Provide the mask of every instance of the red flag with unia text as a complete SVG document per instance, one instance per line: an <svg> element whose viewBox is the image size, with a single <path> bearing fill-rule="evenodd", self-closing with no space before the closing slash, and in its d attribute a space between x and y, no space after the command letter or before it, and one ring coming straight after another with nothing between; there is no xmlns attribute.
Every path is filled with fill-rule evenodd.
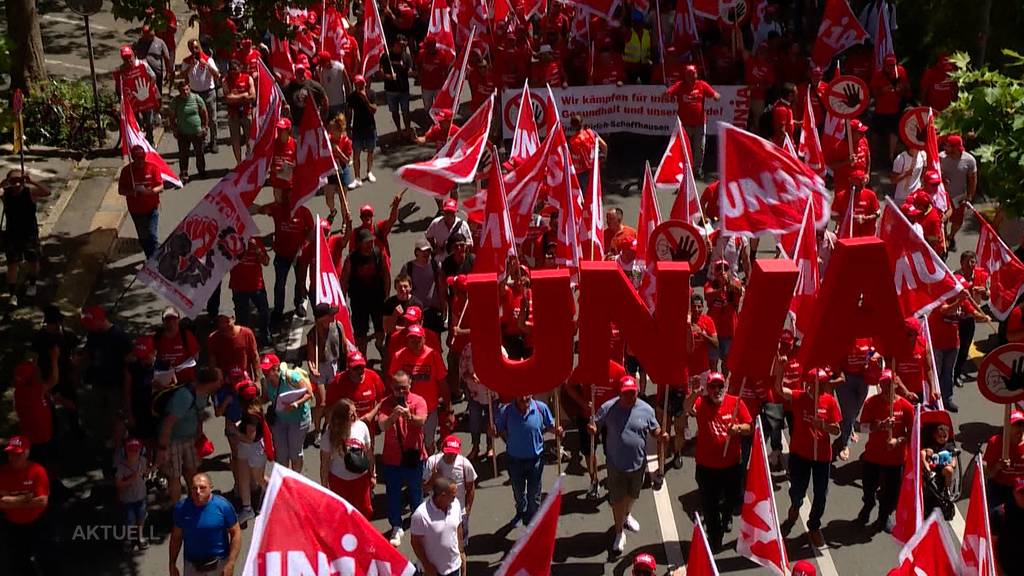
<svg viewBox="0 0 1024 576"><path fill-rule="evenodd" d="M341 324L347 347L349 351L355 350L355 340L347 298L342 289L339 277L326 236L322 232L322 219L317 214L315 223L318 239L314 256L314 266L312 270L317 276L313 279L314 293L314 304L326 303L337 308L335 319Z"/></svg>
<svg viewBox="0 0 1024 576"><path fill-rule="evenodd" d="M535 119L531 95L528 84L524 82L524 86L520 100L516 124L511 147L509 160L514 167L520 164L536 153L540 146L539 132Z"/></svg>
<svg viewBox="0 0 1024 576"><path fill-rule="evenodd" d="M364 4L363 41L362 52L363 52L362 75L368 78L380 70L381 59L388 51L376 0L367 0Z"/></svg>
<svg viewBox="0 0 1024 576"><path fill-rule="evenodd" d="M338 495L309 479L282 466L274 465L259 515L256 520L242 576L266 576L284 574L329 574L413 576L417 570L360 512Z"/></svg>
<svg viewBox="0 0 1024 576"><path fill-rule="evenodd" d="M284 82L289 82L294 76L294 64L290 49L289 41L286 39L281 39L274 35L271 35L269 63L274 74Z"/></svg>
<svg viewBox="0 0 1024 576"><path fill-rule="evenodd" d="M450 15L450 9L445 0L433 0L431 10L426 40L434 39L438 50L450 54L453 58L455 55L455 46Z"/></svg>
<svg viewBox="0 0 1024 576"><path fill-rule="evenodd" d="M926 136L926 153L928 168L942 175L942 171L936 131L934 121L934 114L929 110L928 122ZM940 181L938 189L932 196L932 202L935 209L939 210L940 213L944 213L952 207L949 195L944 183Z"/></svg>
<svg viewBox="0 0 1024 576"><path fill-rule="evenodd" d="M493 94L448 141L431 160L408 164L399 168L395 173L396 180L403 185L432 196L447 196L454 186L470 182L474 180L481 157L484 151L491 122L494 103Z"/></svg>
<svg viewBox="0 0 1024 576"><path fill-rule="evenodd" d="M651 232L662 222L659 205L656 197L654 181L649 163L645 163L644 179L641 194L637 226L637 244L636 255L637 259L646 262Z"/></svg>
<svg viewBox="0 0 1024 576"><path fill-rule="evenodd" d="M868 39L868 35L857 19L846 0L827 0L815 43L811 55L812 61L821 68L827 67L836 55Z"/></svg>
<svg viewBox="0 0 1024 576"><path fill-rule="evenodd" d="M695 521L692 534L688 558L685 572L687 576L718 576L719 572L712 552L699 514L695 514Z"/></svg>
<svg viewBox="0 0 1024 576"><path fill-rule="evenodd" d="M1006 320L1024 289L1024 265L1006 245L986 219L971 206L979 223L980 230L976 252L979 266L989 272L989 305L994 317L1001 321Z"/></svg>
<svg viewBox="0 0 1024 576"><path fill-rule="evenodd" d="M779 523L779 519L768 463L763 431L759 417L757 417L745 486L744 498L741 511L736 549L738 554L769 570L773 574L780 576L787 576L789 562Z"/></svg>
<svg viewBox="0 0 1024 576"><path fill-rule="evenodd" d="M256 104L254 108L249 134L250 145L260 141L266 132L276 133L276 123L280 116L281 104L283 100L283 95L271 72L261 60L256 60L257 72L255 80L256 94Z"/></svg>
<svg viewBox="0 0 1024 576"><path fill-rule="evenodd" d="M963 576L996 576L996 565L993 550L993 544L990 526L987 495L985 483L984 466L983 457L975 460L977 466L972 484L961 549L961 554L964 565Z"/></svg>
<svg viewBox="0 0 1024 576"><path fill-rule="evenodd" d="M962 284L958 281L945 263L893 203L888 200L883 208L879 229L879 238L884 242L891 268L894 274L894 283L904 317L926 314L964 289Z"/></svg>
<svg viewBox="0 0 1024 576"><path fill-rule="evenodd" d="M337 172L329 137L323 126L317 106L307 105L304 109L296 142L296 163L301 169L295 171L291 188L288 193L291 209L293 213L315 195L318 190L327 183L329 177Z"/></svg>
<svg viewBox="0 0 1024 576"><path fill-rule="evenodd" d="M804 113L798 147L798 154L803 159L804 163L820 176L824 176L826 169L822 144L818 134L812 99L813 89L809 84L804 100Z"/></svg>
<svg viewBox="0 0 1024 576"><path fill-rule="evenodd" d="M436 95L429 114L436 123L442 112L451 112L453 117L458 108L465 79L469 56L471 51L469 47L471 43L463 48L463 56L458 67L452 67L443 85ZM475 34L475 28L471 33L471 41Z"/></svg>
<svg viewBox="0 0 1024 576"><path fill-rule="evenodd" d="M489 29L488 24L487 2L471 0L454 0L455 4L455 19L458 30L456 39L458 45L462 46L465 50L472 47L472 42L464 41L469 38L473 30L484 30Z"/></svg>
<svg viewBox="0 0 1024 576"><path fill-rule="evenodd" d="M570 269L575 277L581 258L580 232L582 217L582 194L567 145L560 148L560 163L556 166L549 166L548 171L561 171L563 175L561 186L556 187L548 198L548 204L558 210L556 237L555 264L559 267Z"/></svg>
<svg viewBox="0 0 1024 576"><path fill-rule="evenodd" d="M813 204L809 203L805 215L793 257L798 273L798 277L793 297L790 303L790 311L795 316L797 332L802 334L811 319L811 315L821 283L819 272L817 239L814 227Z"/></svg>
<svg viewBox="0 0 1024 576"><path fill-rule="evenodd" d="M485 206L480 238L473 267L475 272L484 273L497 273L500 278L505 272L509 256L516 256L516 244L509 215L504 184L499 162L491 161L487 181ZM492 144L490 151L492 158L498 158L497 150Z"/></svg>
<svg viewBox="0 0 1024 576"><path fill-rule="evenodd" d="M124 157L129 161L131 148L137 145L142 147L145 151L147 161L157 166L163 181L174 186L181 188L182 184L178 176L149 142L140 128L134 112L128 99L122 97L121 104L121 130L122 152Z"/></svg>
<svg viewBox="0 0 1024 576"><path fill-rule="evenodd" d="M941 516L940 511L936 508L915 533L913 533L900 552L898 566L889 572L888 576L959 576L964 573L963 562L958 553L956 537L949 525ZM920 456L914 457L920 462Z"/></svg>
<svg viewBox="0 0 1024 576"><path fill-rule="evenodd" d="M504 559L494 576L542 576L550 574L561 506L563 475L559 477L522 535Z"/></svg>
<svg viewBox="0 0 1024 576"><path fill-rule="evenodd" d="M902 477L897 505L894 515L895 521L891 534L899 542L908 543L922 526L925 519L923 509L923 494L921 460L921 405L915 407L915 413L908 450L905 455Z"/></svg>
<svg viewBox="0 0 1024 576"><path fill-rule="evenodd" d="M654 176L654 181L657 189L664 191L669 190L677 191L677 195L670 211L670 219L681 220L690 223L701 214L699 196L692 168L692 153L688 137L679 121Z"/></svg>
<svg viewBox="0 0 1024 576"><path fill-rule="evenodd" d="M584 198L582 216L581 243L584 259L589 260L603 260L605 252L603 241L604 215L599 146L595 140L593 155L593 167L591 172L589 190L584 191Z"/></svg>
<svg viewBox="0 0 1024 576"><path fill-rule="evenodd" d="M829 221L831 197L821 177L794 156L770 142L748 132L721 122L719 135L721 178L719 205L721 229L723 234L753 237L765 233L780 235L799 229L808 199L814 202L815 228L823 228Z"/></svg>

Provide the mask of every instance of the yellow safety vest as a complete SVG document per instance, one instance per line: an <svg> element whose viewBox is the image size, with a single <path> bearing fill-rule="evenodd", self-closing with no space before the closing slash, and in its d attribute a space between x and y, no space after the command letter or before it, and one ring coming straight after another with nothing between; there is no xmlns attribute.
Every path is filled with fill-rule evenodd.
<svg viewBox="0 0 1024 576"><path fill-rule="evenodd" d="M623 60L627 63L640 63L649 60L651 51L650 39L651 40L649 31L643 30L641 35L638 36L635 30L631 30L629 39L625 45Z"/></svg>

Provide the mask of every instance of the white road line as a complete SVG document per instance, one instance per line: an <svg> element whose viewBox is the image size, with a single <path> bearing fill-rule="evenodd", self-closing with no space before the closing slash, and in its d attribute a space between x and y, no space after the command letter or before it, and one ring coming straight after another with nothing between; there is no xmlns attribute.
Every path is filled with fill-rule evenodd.
<svg viewBox="0 0 1024 576"><path fill-rule="evenodd" d="M818 574L821 576L838 576L838 572L832 559L827 542L825 547L817 548L808 542L812 550L817 550L817 554L814 559L818 567ZM810 498L805 498L800 510L800 517L806 533L807 531L807 522L810 514L811 502ZM787 435L784 433L782 436L782 447L784 453L790 453ZM809 487L809 492L813 491L813 487Z"/></svg>
<svg viewBox="0 0 1024 576"><path fill-rule="evenodd" d="M289 333L288 344L286 356L294 362L297 357L298 359L300 345L302 341L302 337L305 332L304 323L300 323L299 325L292 327Z"/></svg>
<svg viewBox="0 0 1024 576"><path fill-rule="evenodd" d="M89 66L65 62L60 60L47 58L43 61L48 65L53 65L86 72L91 72ZM99 75L105 74L110 72L110 70L97 66L95 72Z"/></svg>
<svg viewBox="0 0 1024 576"><path fill-rule="evenodd" d="M41 18L49 21L80 26L82 26L84 34L84 19L72 19L61 16L50 14L45 14L41 16ZM110 28L90 21L90 28L96 30L110 30Z"/></svg>
<svg viewBox="0 0 1024 576"><path fill-rule="evenodd" d="M680 544L680 540L676 525L671 498L668 491L668 482L666 478L660 489L653 492L654 500L667 561L668 565L683 566L685 562ZM648 470L652 475L658 470L658 459L656 454L648 456Z"/></svg>

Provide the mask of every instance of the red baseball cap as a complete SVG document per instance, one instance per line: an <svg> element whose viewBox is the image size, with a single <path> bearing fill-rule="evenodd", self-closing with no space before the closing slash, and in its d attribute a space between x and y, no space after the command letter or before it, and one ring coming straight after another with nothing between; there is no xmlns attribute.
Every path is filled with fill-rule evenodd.
<svg viewBox="0 0 1024 576"><path fill-rule="evenodd" d="M107 318L107 312L103 307L96 305L92 305L84 308L81 315L81 325L88 331L96 331Z"/></svg>
<svg viewBox="0 0 1024 576"><path fill-rule="evenodd" d="M868 127L859 120L855 119L850 121L849 125L852 130L862 133L866 133L868 131Z"/></svg>
<svg viewBox="0 0 1024 576"><path fill-rule="evenodd" d="M451 110L446 109L442 109L437 113L437 117L436 119L438 123L448 120L452 120L453 114Z"/></svg>
<svg viewBox="0 0 1024 576"><path fill-rule="evenodd" d="M349 369L356 367L362 366L366 367L366 362L365 358L361 352L357 351L353 351L347 355L347 365Z"/></svg>
<svg viewBox="0 0 1024 576"><path fill-rule="evenodd" d="M269 370L278 366L282 363L281 362L277 355L273 353L268 353L261 357L260 364L260 368L265 371Z"/></svg>
<svg viewBox="0 0 1024 576"><path fill-rule="evenodd" d="M130 154L131 158L135 159L146 158L146 151L144 147L140 145L133 145L130 149Z"/></svg>
<svg viewBox="0 0 1024 576"><path fill-rule="evenodd" d="M126 451L140 451L143 445L141 441L136 438L130 438L125 443L125 447Z"/></svg>
<svg viewBox="0 0 1024 576"><path fill-rule="evenodd" d="M418 306L411 306L406 309L402 317L406 321L412 324L418 324L422 319L422 309Z"/></svg>
<svg viewBox="0 0 1024 576"><path fill-rule="evenodd" d="M138 357L147 357L151 355L155 352L155 341L153 336L146 335L135 338L133 352Z"/></svg>
<svg viewBox="0 0 1024 576"><path fill-rule="evenodd" d="M816 576L816 569L813 564L805 560L800 560L793 565L791 576Z"/></svg>
<svg viewBox="0 0 1024 576"><path fill-rule="evenodd" d="M286 130L290 130L292 126L291 120L287 118L280 118L276 125L278 129Z"/></svg>
<svg viewBox="0 0 1024 576"><path fill-rule="evenodd" d="M964 145L962 137L959 135L954 134L947 137L946 139L946 143L951 146L960 150L964 150Z"/></svg>
<svg viewBox="0 0 1024 576"><path fill-rule="evenodd" d="M805 383L813 384L816 380L820 383L829 381L828 372L821 368L812 368L807 371L805 375Z"/></svg>
<svg viewBox="0 0 1024 576"><path fill-rule="evenodd" d="M422 326L418 324L414 324L407 327L406 332L407 338L411 338L416 337L423 338L425 334Z"/></svg>
<svg viewBox="0 0 1024 576"><path fill-rule="evenodd" d="M259 397L260 393L259 387L250 379L244 379L236 383L235 390L240 399L244 401L252 401Z"/></svg>
<svg viewBox="0 0 1024 576"><path fill-rule="evenodd" d="M710 384L713 382L716 382L724 384L726 379L722 373L715 371L711 371L713 372L709 372L707 379L707 383Z"/></svg>
<svg viewBox="0 0 1024 576"><path fill-rule="evenodd" d="M462 444L460 438L453 434L446 437L444 440L442 451L445 454L460 454Z"/></svg>
<svg viewBox="0 0 1024 576"><path fill-rule="evenodd" d="M458 208L458 205L456 200L452 198L449 198L443 202L443 212L456 212Z"/></svg>
<svg viewBox="0 0 1024 576"><path fill-rule="evenodd" d="M373 215L374 213L374 208L370 204L366 204L361 207L359 212L361 216L366 214Z"/></svg>
<svg viewBox="0 0 1024 576"><path fill-rule="evenodd" d="M867 174L864 170L856 169L851 172L849 177L851 181L866 182L867 180Z"/></svg>
<svg viewBox="0 0 1024 576"><path fill-rule="evenodd" d="M883 62L884 66L893 66L897 64L897 58L893 55L889 55L884 58Z"/></svg>
<svg viewBox="0 0 1024 576"><path fill-rule="evenodd" d="M880 382L887 381L891 382L893 379L893 373L891 369L886 368L881 370L878 381Z"/></svg>
<svg viewBox="0 0 1024 576"><path fill-rule="evenodd" d="M357 74L353 79L354 84L358 85L359 84L365 84L366 82L365 78L362 74Z"/></svg>
<svg viewBox="0 0 1024 576"><path fill-rule="evenodd" d="M924 175L924 181L929 184L937 184L941 183L942 179L941 175L938 171L934 170L927 170Z"/></svg>
<svg viewBox="0 0 1024 576"><path fill-rule="evenodd" d="M36 364L27 360L19 363L15 366L13 374L14 385L27 383L33 379L36 373Z"/></svg>
<svg viewBox="0 0 1024 576"><path fill-rule="evenodd" d="M1017 410L1012 410L1009 420L1011 425L1018 424L1024 422L1024 412Z"/></svg>
<svg viewBox="0 0 1024 576"><path fill-rule="evenodd" d="M30 448L31 444L27 437L19 435L17 435L10 438L5 449L6 452L12 453L23 454Z"/></svg>
<svg viewBox="0 0 1024 576"><path fill-rule="evenodd" d="M641 568L654 572L657 568L656 561L652 555L647 553L642 553L635 556L633 562L633 569Z"/></svg>
<svg viewBox="0 0 1024 576"><path fill-rule="evenodd" d="M131 46L125 45L120 48L120 54L122 58L134 56L134 52Z"/></svg>
<svg viewBox="0 0 1024 576"><path fill-rule="evenodd" d="M639 391L638 385L636 381L632 376L627 375L620 378L620 392L635 391Z"/></svg>

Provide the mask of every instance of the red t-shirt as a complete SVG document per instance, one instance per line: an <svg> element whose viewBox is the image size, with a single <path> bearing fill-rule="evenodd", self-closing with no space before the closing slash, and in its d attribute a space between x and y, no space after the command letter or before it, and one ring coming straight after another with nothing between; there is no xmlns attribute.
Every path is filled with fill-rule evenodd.
<svg viewBox="0 0 1024 576"><path fill-rule="evenodd" d="M853 211L855 216L877 215L880 208L876 193L868 188L862 188L854 198ZM850 194L848 188L838 192L833 203L834 208L838 216L837 220L844 224L849 204L849 198ZM876 235L876 226L877 218L859 222L855 221L852 225L854 237L872 236Z"/></svg>
<svg viewBox="0 0 1024 576"><path fill-rule="evenodd" d="M1024 477L1024 444L1010 445L1009 456L1009 467L1004 469L994 476L993 480L997 483L1004 486L1013 486L1017 478ZM987 467L991 468L998 460L1002 459L1002 433L991 436L986 445L983 458Z"/></svg>
<svg viewBox="0 0 1024 576"><path fill-rule="evenodd" d="M592 130L588 128L583 128L569 139L568 143L573 164L577 173L589 172L593 167L593 152L597 137L596 133Z"/></svg>
<svg viewBox="0 0 1024 576"><path fill-rule="evenodd" d="M749 85L751 98L764 100L767 90L775 84L776 78L775 60L765 55L754 55L745 61L745 75L746 83Z"/></svg>
<svg viewBox="0 0 1024 576"><path fill-rule="evenodd" d="M719 219L719 197L718 199L719 180L714 180L705 188L701 195L700 200L703 211L706 218L713 221Z"/></svg>
<svg viewBox="0 0 1024 576"><path fill-rule="evenodd" d="M792 400L791 405L794 418L794 428L791 440L791 452L805 459L821 462L830 462L832 458L831 441L827 431L812 428L812 421L816 412L818 418L827 424L835 424L840 422L841 414L839 406L836 400L831 394L821 393L815 402L812 393L803 390L795 389L792 393Z"/></svg>
<svg viewBox="0 0 1024 576"><path fill-rule="evenodd" d="M939 255L945 251L945 246L944 227L941 214L938 209L932 207L922 218L920 222L923 231L923 235L926 239L930 237L937 238L938 240L928 242Z"/></svg>
<svg viewBox="0 0 1024 576"><path fill-rule="evenodd" d="M534 62L530 65L530 84L536 86L542 86L547 85L555 87L559 87L563 84L564 76L561 64L557 57L555 57L545 60L541 60Z"/></svg>
<svg viewBox="0 0 1024 576"><path fill-rule="evenodd" d="M419 52L416 63L419 74L419 82L423 90L439 90L443 85L448 75L452 60L448 53L436 50L434 54L428 54L424 48Z"/></svg>
<svg viewBox="0 0 1024 576"><path fill-rule="evenodd" d="M437 409L442 388L446 383L447 372L441 356L437 350L425 345L418 353L407 347L400 349L395 355L388 368L388 374L390 378L399 370L405 371L411 378L412 391L425 399L428 413Z"/></svg>
<svg viewBox="0 0 1024 576"><path fill-rule="evenodd" d="M888 446L889 431L878 429L869 433L862 459L868 462L884 466L899 466L904 462L908 442L899 443L894 449ZM896 421L893 427L893 438L903 437L907 438L913 425L914 413L914 406L903 397L895 396L893 406L893 415ZM858 422L865 424L875 424L889 418L889 408L888 395L881 393L868 398L862 408Z"/></svg>
<svg viewBox="0 0 1024 576"><path fill-rule="evenodd" d="M724 287L716 288L709 281L704 288L704 295L708 310L708 315L712 319L720 337L733 337L738 322L739 290L728 290Z"/></svg>
<svg viewBox="0 0 1024 576"><path fill-rule="evenodd" d="M772 124L773 134L782 135L789 135L792 140L794 133L794 117L791 105L781 102L777 102L772 108Z"/></svg>
<svg viewBox="0 0 1024 576"><path fill-rule="evenodd" d="M248 373L252 371L251 366L258 365L258 356L256 339L251 329L243 326L236 326L238 332L233 335L226 335L216 330L210 334L207 345L210 356L216 360L215 367L219 368L226 377L234 369L240 369ZM252 373L249 377L255 377Z"/></svg>
<svg viewBox="0 0 1024 576"><path fill-rule="evenodd" d="M849 189L849 175L855 170L866 171L870 160L870 148L867 138L858 138L854 145L853 162L839 166L834 167L834 190ZM847 139L843 139L830 149L828 161L839 162L847 160L851 157Z"/></svg>
<svg viewBox="0 0 1024 576"><path fill-rule="evenodd" d="M860 375L864 375L868 362L872 342L871 338L857 338L854 342L841 364L841 369L845 374Z"/></svg>
<svg viewBox="0 0 1024 576"><path fill-rule="evenodd" d="M381 454L381 463L385 465L397 466L401 464L403 450L418 448L421 452L421 459L425 460L427 456L424 446L424 434L423 427L415 425L402 418L397 418L389 429L384 429L384 422L397 406L392 396L388 396L384 401L378 413L377 422L383 432L384 439ZM430 412L424 399L416 393L409 393L406 397L406 405L412 415L418 417L424 417Z"/></svg>
<svg viewBox="0 0 1024 576"><path fill-rule="evenodd" d="M275 140L269 180L271 186L275 188L287 189L291 187L292 177L283 178L278 174L286 164L290 164L292 168L291 172L292 176L297 168L296 163L296 144L295 139L289 136L287 142L283 143L278 140Z"/></svg>
<svg viewBox="0 0 1024 576"><path fill-rule="evenodd" d="M332 143L345 157L344 161L339 155L335 154L335 160L340 168L348 165L353 156L353 144L351 139L346 132L332 136Z"/></svg>
<svg viewBox="0 0 1024 576"><path fill-rule="evenodd" d="M384 357L387 362L384 366L390 366L398 352L407 346L407 327L396 326L388 336ZM441 343L439 334L429 329L424 329L425 335L425 344L429 347L435 350L441 350Z"/></svg>
<svg viewBox="0 0 1024 576"><path fill-rule="evenodd" d="M41 465L30 461L22 469L17 469L8 464L0 468L0 493L30 493L35 497L49 496L49 481L45 470ZM39 519L47 508L43 506L15 509L4 509L3 513L7 520L13 524L24 525L32 523Z"/></svg>
<svg viewBox="0 0 1024 576"><path fill-rule="evenodd" d="M689 356L688 363L688 373L695 376L710 370L710 344L702 337L694 336L694 349ZM711 317L706 314L702 314L694 323L707 334L713 336L717 335L715 324Z"/></svg>
<svg viewBox="0 0 1024 576"><path fill-rule="evenodd" d="M275 202L264 207L262 213L273 218L275 231L273 245L273 249L276 255L290 259L295 257L306 242L314 226L313 214L304 206L300 206L292 217L289 207Z"/></svg>
<svg viewBox="0 0 1024 576"><path fill-rule="evenodd" d="M925 71L920 83L923 104L940 111L946 109L956 98L958 94L958 87L955 81L951 80L941 64L937 64Z"/></svg>
<svg viewBox="0 0 1024 576"><path fill-rule="evenodd" d="M523 333L520 329L518 323L522 300L526 294L524 290L510 286L506 286L503 291L502 298L502 305L501 326L503 334L508 335L519 335ZM532 305L529 308L532 315Z"/></svg>
<svg viewBox="0 0 1024 576"><path fill-rule="evenodd" d="M597 55L593 64L592 84L596 85L615 84L620 81L624 82L626 78L625 68L621 53L613 52L602 52Z"/></svg>
<svg viewBox="0 0 1024 576"><path fill-rule="evenodd" d="M53 428L51 405L48 394L44 391L42 382L37 371L31 382L15 386L14 397L15 411L18 418L20 432L29 439L32 444L45 444L52 440Z"/></svg>
<svg viewBox="0 0 1024 576"><path fill-rule="evenodd" d="M901 66L897 66L897 79L893 80L886 72L880 70L873 73L870 85L871 93L875 100L875 114L895 115L900 113L903 100L909 93L909 84L905 69Z"/></svg>
<svg viewBox="0 0 1024 576"><path fill-rule="evenodd" d="M231 270L229 288L234 291L245 292L255 292L264 288L263 267L263 257L266 253L260 238L253 237L250 240L246 250L240 259Z"/></svg>
<svg viewBox="0 0 1024 576"><path fill-rule="evenodd" d="M593 387L594 401L595 409L600 407L606 402L619 395L621 384L621 379L628 374L624 367L620 363L610 360L608 366L608 379L604 381L594 384L584 381L578 377L578 367L570 376L568 382L579 385L583 398L588 402L590 401L591 391Z"/></svg>
<svg viewBox="0 0 1024 576"><path fill-rule="evenodd" d="M447 142L459 129L458 125L453 122L450 122L447 130L439 124L433 124L424 135L424 141L434 143L437 150L440 150Z"/></svg>
<svg viewBox="0 0 1024 576"><path fill-rule="evenodd" d="M931 334L933 350L937 351L942 350L954 349L959 347L959 322L957 318L951 318L941 313L938 308L929 314L928 321L929 330Z"/></svg>
<svg viewBox="0 0 1024 576"><path fill-rule="evenodd" d="M668 90L668 95L673 96L677 99L677 110L680 121L684 126L694 126L703 125L706 121L704 106L705 99L713 97L716 93L711 86L702 80L696 80L692 85L688 86L682 81L674 83Z"/></svg>
<svg viewBox="0 0 1024 576"><path fill-rule="evenodd" d="M366 368L361 382L355 383L350 379L348 371L341 372L334 377L327 388L326 405L329 409L342 399L346 398L352 401L355 405L358 417L362 417L371 411L378 401L382 400L386 394L385 388L382 380L375 370Z"/></svg>
<svg viewBox="0 0 1024 576"><path fill-rule="evenodd" d="M182 332L179 327L179 333L172 336L163 334L159 331L154 337L156 356L157 360L162 360L172 367L180 365L188 359L197 357L199 350L197 339L191 332ZM188 368L176 374L177 378L184 382L190 382L195 379L195 368Z"/></svg>
<svg viewBox="0 0 1024 576"><path fill-rule="evenodd" d="M918 335L913 348L911 352L895 359L895 368L896 374L908 390L916 394L920 394L923 390L923 382L925 371L925 363L927 360L927 352L926 343L922 335Z"/></svg>
<svg viewBox="0 0 1024 576"><path fill-rule="evenodd" d="M136 194L134 190L136 185L145 185L154 188L162 185L162 177L159 169L154 163L147 161L140 167L133 163L122 168L119 178L118 187L118 193L126 198L127 207L129 212L134 215L149 214L158 208L160 204L160 194Z"/></svg>
<svg viewBox="0 0 1024 576"><path fill-rule="evenodd" d="M752 418L745 404L733 395L726 395L721 404L716 405L703 396L697 398L693 410L696 414L697 428L697 440L695 454L695 460L698 465L710 468L723 469L738 465L741 457L741 440L737 437L729 441L728 428L731 424L751 424ZM728 452L725 445L728 440Z"/></svg>

